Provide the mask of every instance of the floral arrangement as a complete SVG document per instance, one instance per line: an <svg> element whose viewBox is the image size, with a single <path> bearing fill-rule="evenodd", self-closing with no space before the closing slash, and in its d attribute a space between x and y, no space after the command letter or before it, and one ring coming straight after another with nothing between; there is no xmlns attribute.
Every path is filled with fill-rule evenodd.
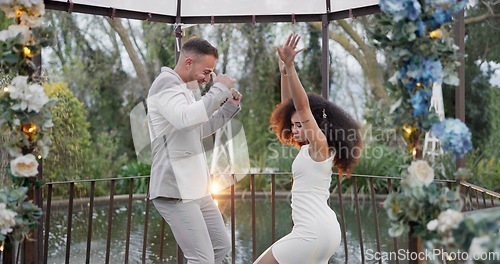
<svg viewBox="0 0 500 264"><path fill-rule="evenodd" d="M408 232L411 226L415 235L424 239L434 236L427 231L427 224L436 219L446 210L460 210L462 206L460 196L457 191L453 191L445 187L441 188L434 180L434 170L425 160L417 160L412 162L407 171L403 172L400 190L389 195L384 203L384 206L391 221L391 227L389 230L389 234L394 237L400 237L404 232Z"/></svg>
<svg viewBox="0 0 500 264"><path fill-rule="evenodd" d="M0 65L3 75L2 87L0 89L0 127L3 132L4 141L2 147L8 152L11 160L6 172L10 179L0 179L0 243L3 250L5 240L10 242L19 241L28 237L29 232L35 228L42 213L41 209L30 201L27 194L29 189L40 184L35 178L39 173L39 159L47 157L51 141L48 135L49 130L53 125L50 109L55 103L56 99L48 98L43 88L34 77L36 67L32 60L50 41L50 30L40 27L45 6L42 0L0 0L0 8L11 23L8 28L0 31Z"/></svg>
<svg viewBox="0 0 500 264"><path fill-rule="evenodd" d="M463 249L467 250L472 247L471 243L475 239L473 232L459 232L458 230L474 229L473 216L465 216L461 211L463 204L458 190L452 190L435 182L433 169L422 157L423 139L424 131L429 131L440 140L441 149L449 153L453 153L458 159L472 149L471 134L466 125L458 119L446 119L440 122L433 109L429 109L432 95L432 87L435 82L458 86L459 80L455 71L458 61L457 47L447 33L453 16L464 9L467 0L380 0L380 7L382 12L379 16L380 25L372 33L376 44L388 52L390 60L398 69L386 85L400 98L391 108L391 112L395 117L395 126L399 127L408 143L408 148L413 157L413 161L402 174L401 187L387 197L384 206L391 221L390 236L397 237L411 230L414 236L421 238L429 249L441 247L452 250ZM466 169L460 169L454 175L459 181L471 174ZM498 232L499 228L496 223L496 231L490 224L488 230L476 235L487 236ZM493 223L492 219L500 220L498 216L489 215L483 223Z"/></svg>

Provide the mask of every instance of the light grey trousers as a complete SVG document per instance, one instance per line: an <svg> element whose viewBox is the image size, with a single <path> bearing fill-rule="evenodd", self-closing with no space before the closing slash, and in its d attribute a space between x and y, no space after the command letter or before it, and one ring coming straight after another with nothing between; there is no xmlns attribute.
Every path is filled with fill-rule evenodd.
<svg viewBox="0 0 500 264"><path fill-rule="evenodd" d="M177 242L182 250L186 259L188 260L188 264L220 264L230 250L231 242L220 212L211 196L210 196L187 202L169 200L161 197L152 200L155 207L169 225Z"/></svg>

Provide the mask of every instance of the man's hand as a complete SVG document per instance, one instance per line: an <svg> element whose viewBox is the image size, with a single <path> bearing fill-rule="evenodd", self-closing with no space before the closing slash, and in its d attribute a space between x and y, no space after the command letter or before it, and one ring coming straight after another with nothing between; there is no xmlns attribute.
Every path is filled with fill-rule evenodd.
<svg viewBox="0 0 500 264"><path fill-rule="evenodd" d="M231 103L236 106L239 106L240 102L242 98L242 94L237 91L238 90L233 89L229 90L231 91L232 97L229 101Z"/></svg>
<svg viewBox="0 0 500 264"><path fill-rule="evenodd" d="M218 82L222 83L223 84L229 88L227 89L232 89L233 84L237 81L236 80L232 78L225 74L221 74L214 77L213 80L214 84Z"/></svg>

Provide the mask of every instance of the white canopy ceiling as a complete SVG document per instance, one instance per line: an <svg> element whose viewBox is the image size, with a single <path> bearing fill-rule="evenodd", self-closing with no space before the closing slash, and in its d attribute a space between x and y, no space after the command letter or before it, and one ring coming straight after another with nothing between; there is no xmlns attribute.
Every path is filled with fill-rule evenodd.
<svg viewBox="0 0 500 264"><path fill-rule="evenodd" d="M308 15L316 15L314 19L319 18L323 14L333 14L351 10L350 14L364 15L378 11L378 4L379 0L71 0L44 0L48 9L64 10L69 11L103 15L112 13L118 17L125 17L134 18L132 14L142 13L152 17L154 16L166 18L181 18L212 17L212 23L214 17L228 17L249 16L253 17L293 15L298 17ZM180 16L177 16L178 12L178 2L180 5ZM360 10L369 8L369 11L359 12Z"/></svg>

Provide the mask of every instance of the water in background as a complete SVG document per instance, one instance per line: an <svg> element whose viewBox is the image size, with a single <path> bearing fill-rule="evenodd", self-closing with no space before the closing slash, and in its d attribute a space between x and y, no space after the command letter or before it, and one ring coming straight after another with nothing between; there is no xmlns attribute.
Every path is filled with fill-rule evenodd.
<svg viewBox="0 0 500 264"><path fill-rule="evenodd" d="M236 263L252 263L252 246L251 203L250 199L239 199L235 201L236 251ZM51 214L49 241L48 263L64 263L66 252L67 210L53 210ZM115 204L113 211L110 250L110 263L124 263L125 258L127 219L127 204ZM70 257L70 263L85 263L87 239L88 209L85 205L75 209L72 218L72 227ZM105 263L106 255L106 248L108 212L108 206L94 207L93 216L91 254L90 263ZM133 201L132 212L129 258L129 263L141 263L143 255L143 243L145 226L145 201ZM272 244L271 231L271 201L256 199L256 224L257 256ZM146 263L160 263L160 244L162 225L162 220L151 202L150 207L146 249ZM344 210L346 223L349 263L361 263L361 250L354 206L350 201L344 201ZM367 200L360 208L365 258L371 253L377 252L374 216L370 201ZM277 200L276 209L276 236L278 240L291 231L292 224L289 200ZM389 222L383 208L379 206L377 210L379 217L381 248L382 252L394 252L393 240L387 233ZM176 263L176 243L167 224L164 225L163 259L164 263ZM218 205L224 217L229 235L231 230L230 215L230 200L220 200ZM344 240L340 247L329 263L345 263ZM336 213L340 222L340 213L338 204L332 202L332 207ZM227 258L226 263L231 263L231 252ZM399 245L405 245L406 241L400 241Z"/></svg>

